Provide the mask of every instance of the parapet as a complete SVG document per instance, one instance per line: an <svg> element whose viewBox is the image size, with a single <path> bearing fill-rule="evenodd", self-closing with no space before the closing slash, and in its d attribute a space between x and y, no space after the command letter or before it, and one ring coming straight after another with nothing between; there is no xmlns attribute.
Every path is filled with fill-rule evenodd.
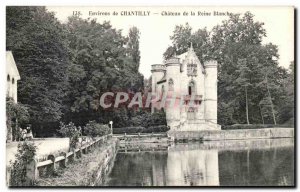
<svg viewBox="0 0 300 192"><path fill-rule="evenodd" d="M180 58L174 57L172 57L166 61L166 66L175 65L180 65Z"/></svg>
<svg viewBox="0 0 300 192"><path fill-rule="evenodd" d="M154 64L152 65L151 66L151 72L164 72L166 70L166 66L163 64Z"/></svg>
<svg viewBox="0 0 300 192"><path fill-rule="evenodd" d="M204 62L205 69L206 68L217 68L218 64L216 60L211 60Z"/></svg>

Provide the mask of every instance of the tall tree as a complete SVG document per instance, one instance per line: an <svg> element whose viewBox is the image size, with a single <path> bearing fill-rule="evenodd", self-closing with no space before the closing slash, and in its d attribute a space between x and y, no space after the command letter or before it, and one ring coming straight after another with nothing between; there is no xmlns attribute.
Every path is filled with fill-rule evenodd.
<svg viewBox="0 0 300 192"><path fill-rule="evenodd" d="M131 27L129 30L127 45L127 49L130 57L132 58L132 62L130 66L128 67L131 67L132 71L134 71L137 73L139 68L140 62L140 56L139 43L140 33L137 27Z"/></svg>
<svg viewBox="0 0 300 192"><path fill-rule="evenodd" d="M53 13L47 12L45 7L7 7L7 26L6 30L7 40L6 49L13 52L21 76L21 80L18 87L19 101L27 106L30 116L30 122L34 125L34 128L41 127L49 123L59 121L62 115L62 100L65 95L64 93L67 81L66 75L66 71L68 63L68 50L65 43L65 32L61 24L58 22Z"/></svg>
<svg viewBox="0 0 300 192"><path fill-rule="evenodd" d="M109 22L99 23L96 20L84 19L77 17L70 17L64 28L68 31L68 45L70 49L70 57L71 63L68 70L69 81L68 96L65 101L66 106L64 120L67 121L73 121L77 124L84 124L91 120L106 123L110 120L115 120L121 124L124 125L118 118L123 118L126 122L128 114L130 117L130 112L127 110L116 109L115 111L105 110L101 109L99 103L100 98L103 93L109 91L136 91L143 88L143 77L138 71L140 59L139 52L139 32L136 27L130 28L128 37L124 37L120 30L114 29Z"/></svg>

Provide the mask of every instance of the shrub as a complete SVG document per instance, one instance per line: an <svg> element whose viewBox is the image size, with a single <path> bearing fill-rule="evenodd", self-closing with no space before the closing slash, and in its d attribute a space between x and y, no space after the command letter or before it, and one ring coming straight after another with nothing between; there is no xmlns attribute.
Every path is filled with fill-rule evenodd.
<svg viewBox="0 0 300 192"><path fill-rule="evenodd" d="M69 143L70 150L75 148L77 143L78 141L79 143L79 138L81 135L81 127L78 127L78 128L71 122L68 124L67 125L61 122L60 123L60 129L57 131L62 134L63 137L68 137L69 139L70 145Z"/></svg>
<svg viewBox="0 0 300 192"><path fill-rule="evenodd" d="M120 134L129 133L127 134L136 133L146 133L161 132L165 132L169 130L170 128L168 126L164 125L160 125L156 126L152 126L147 128L141 127L130 127L118 128L114 128L113 131L114 134Z"/></svg>
<svg viewBox="0 0 300 192"><path fill-rule="evenodd" d="M7 140L13 140L11 141L20 140L20 139L21 136L19 130L20 125L24 125L24 124L28 123L30 117L28 111L28 107L20 103L15 103L12 98L6 98L6 111L7 131Z"/></svg>
<svg viewBox="0 0 300 192"><path fill-rule="evenodd" d="M26 178L26 167L34 158L36 154L36 147L33 143L29 142L20 142L18 145L18 151L16 155L14 156L16 157L14 162L11 167L10 184L10 186L24 186L33 185L33 183L29 183Z"/></svg>
<svg viewBox="0 0 300 192"><path fill-rule="evenodd" d="M110 129L108 125L107 125L96 123L96 121L89 121L89 122L84 128L84 133L88 136L93 137L106 135L110 133Z"/></svg>
<svg viewBox="0 0 300 192"><path fill-rule="evenodd" d="M142 132L145 133L149 133L162 132L166 132L170 130L170 127L166 125L159 125L157 126L151 126L147 128Z"/></svg>
<svg viewBox="0 0 300 192"><path fill-rule="evenodd" d="M131 118L131 125L134 126L139 126L146 127L162 125L167 125L166 120L166 116L164 112L156 112L154 113L146 112L135 116Z"/></svg>

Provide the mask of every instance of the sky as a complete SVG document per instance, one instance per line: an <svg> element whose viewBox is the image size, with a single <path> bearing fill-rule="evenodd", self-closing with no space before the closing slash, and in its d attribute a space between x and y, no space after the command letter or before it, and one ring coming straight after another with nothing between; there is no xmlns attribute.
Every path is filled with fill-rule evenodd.
<svg viewBox="0 0 300 192"><path fill-rule="evenodd" d="M182 6L172 7L81 7L73 7L69 6L65 7L59 7L47 7L48 10L55 12L56 17L62 22L66 22L68 16L72 15L74 11L80 11L82 18L96 18L97 22L110 21L113 27L117 29L122 29L122 34L126 36L130 27L135 26L140 30L140 48L141 58L139 71L143 74L145 78L149 78L151 74L151 64L161 64L163 60L163 54L168 46L172 44L170 37L172 35L176 25L185 24L187 21L194 31L201 28L206 28L210 30L215 26L219 24L224 20L228 19L228 16L218 15L214 15L215 12L222 13L230 12L231 13L238 13L242 14L249 10L254 16L255 21L263 22L267 35L263 40L263 44L271 43L277 45L279 50L279 65L288 68L290 62L294 60L294 11L293 7L277 7L273 6L265 7L228 7L224 6L220 7L216 6L212 7L201 6L201 7ZM123 16L120 14L132 11L140 11L141 16L131 15ZM164 13L173 14L173 16L161 15ZM90 13L98 13L102 15L90 15ZM211 15L198 15L199 12ZM195 16L190 16L191 11L195 13ZM189 15L185 16L182 13L187 12ZM113 16L113 11L119 14ZM180 14L180 16L174 16L175 13ZM105 16L104 13L109 14Z"/></svg>

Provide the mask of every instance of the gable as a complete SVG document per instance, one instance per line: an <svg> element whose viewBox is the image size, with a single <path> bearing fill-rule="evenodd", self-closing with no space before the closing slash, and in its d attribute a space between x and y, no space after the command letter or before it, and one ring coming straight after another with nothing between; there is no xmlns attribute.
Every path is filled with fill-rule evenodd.
<svg viewBox="0 0 300 192"><path fill-rule="evenodd" d="M13 55L11 51L6 51L6 73L9 74L9 75L17 80L19 80L20 79L20 75L15 62Z"/></svg>

